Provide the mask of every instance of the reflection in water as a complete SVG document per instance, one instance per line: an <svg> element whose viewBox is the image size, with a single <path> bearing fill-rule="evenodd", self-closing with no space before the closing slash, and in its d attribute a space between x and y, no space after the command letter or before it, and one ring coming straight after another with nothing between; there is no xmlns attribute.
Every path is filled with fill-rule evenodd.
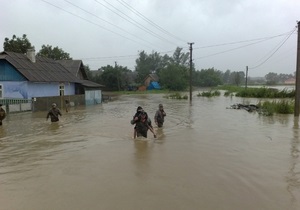
<svg viewBox="0 0 300 210"><path fill-rule="evenodd" d="M230 105L243 102L237 97L216 97L212 98L194 97L192 106L188 100L172 100L164 98L162 94L120 96L117 100L95 106L80 107L62 115L59 123L52 124L45 121L46 112L11 114L0 129L0 209L12 209L16 210L27 209L141 209L147 210L160 209L180 210L185 209L203 209L207 210L224 209L241 209L245 210L262 209L290 209L291 205L300 210L299 164L299 131L298 120L294 121L289 115L268 117L240 110L225 109ZM132 140L133 127L129 122L139 104L146 110L152 121L159 103L164 104L167 114L163 128L154 128L157 134L156 140L151 134L147 139ZM251 103L257 103L251 99L246 99Z"/></svg>
<svg viewBox="0 0 300 210"><path fill-rule="evenodd" d="M299 117L294 117L294 122L293 133L294 135L291 141L291 146L290 150L291 154L290 166L287 178L287 182L288 184L287 188L288 192L291 194L291 201L293 205L299 197L295 196L295 192L300 189L300 171L297 171L297 164L299 167L299 158L300 152L298 146L299 148Z"/></svg>
<svg viewBox="0 0 300 210"><path fill-rule="evenodd" d="M160 142L158 143L163 143L166 137L165 133L164 135L164 130L163 129L165 128L161 127L163 128L158 128L156 129L157 139L155 141L156 143Z"/></svg>
<svg viewBox="0 0 300 210"><path fill-rule="evenodd" d="M137 177L139 177L143 179L147 177L148 177L150 170L150 157L151 149L149 145L150 144L150 140L144 139L139 137L135 140L134 141L135 151L135 155L134 159L135 161L136 169L135 173Z"/></svg>

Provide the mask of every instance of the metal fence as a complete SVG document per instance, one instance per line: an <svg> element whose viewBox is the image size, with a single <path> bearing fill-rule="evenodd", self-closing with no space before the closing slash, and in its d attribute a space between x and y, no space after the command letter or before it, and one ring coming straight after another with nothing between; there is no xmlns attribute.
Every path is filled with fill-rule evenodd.
<svg viewBox="0 0 300 210"><path fill-rule="evenodd" d="M7 99L0 99L0 104L2 104L2 108L8 113L17 112L31 111L32 109L32 100L30 99L16 99L11 98Z"/></svg>

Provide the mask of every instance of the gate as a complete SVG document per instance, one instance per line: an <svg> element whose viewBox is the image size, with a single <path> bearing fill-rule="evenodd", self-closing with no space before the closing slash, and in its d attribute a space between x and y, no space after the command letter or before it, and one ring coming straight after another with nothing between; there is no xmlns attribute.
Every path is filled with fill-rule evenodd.
<svg viewBox="0 0 300 210"><path fill-rule="evenodd" d="M86 105L90 105L99 104L102 102L102 94L101 90L86 90L85 93L85 101Z"/></svg>

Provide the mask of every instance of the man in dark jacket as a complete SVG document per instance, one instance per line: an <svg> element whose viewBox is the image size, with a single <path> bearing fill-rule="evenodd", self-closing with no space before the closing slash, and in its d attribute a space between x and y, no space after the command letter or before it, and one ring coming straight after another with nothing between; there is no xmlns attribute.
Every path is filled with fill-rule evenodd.
<svg viewBox="0 0 300 210"><path fill-rule="evenodd" d="M6 112L5 111L2 107L2 104L0 104L0 127L2 124L2 120L4 120L6 116Z"/></svg>
<svg viewBox="0 0 300 210"><path fill-rule="evenodd" d="M135 119L131 120L131 124L135 124L135 129L137 136L137 137L142 136L146 138L147 138L147 133L149 129L153 134L155 139L156 137L156 135L151 124L151 120L148 117L147 113L142 110L143 111L140 111L139 115L133 118Z"/></svg>
<svg viewBox="0 0 300 210"><path fill-rule="evenodd" d="M164 122L164 118L166 115L166 113L165 112L162 104L159 104L159 108L156 112L154 119L155 123L158 127L162 127Z"/></svg>
<svg viewBox="0 0 300 210"><path fill-rule="evenodd" d="M47 121L50 115L51 121L51 122L55 122L59 121L59 119L58 115L62 116L62 115L59 109L57 108L55 102L54 104L53 102L52 107L49 111L46 118L47 118Z"/></svg>

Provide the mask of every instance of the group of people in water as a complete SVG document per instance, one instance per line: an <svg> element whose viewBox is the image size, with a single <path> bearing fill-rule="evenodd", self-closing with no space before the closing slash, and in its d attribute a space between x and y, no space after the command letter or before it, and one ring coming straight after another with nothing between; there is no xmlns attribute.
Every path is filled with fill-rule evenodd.
<svg viewBox="0 0 300 210"><path fill-rule="evenodd" d="M156 138L156 134L153 128L151 120L148 116L147 112L145 112L141 106L139 106L136 112L131 121L131 124L134 125L134 138L142 136L146 138L147 138L148 129L149 130L153 133L154 138ZM159 128L163 126L164 122L164 118L166 117L166 112L165 112L162 104L159 104L158 110L156 112L154 117L154 121L155 123ZM48 120L50 116L51 122L58 122L59 120L59 116L62 116L62 114L55 103L53 103L51 108L48 112L46 118Z"/></svg>
<svg viewBox="0 0 300 210"><path fill-rule="evenodd" d="M139 106L135 115L134 115L132 120L130 121L132 125L135 125L134 130L134 138L142 136L146 138L147 138L147 133L149 129L153 134L154 138L156 138L156 134L154 131L151 120L148 116L148 115L143 109L141 106ZM154 118L155 123L159 128L163 126L165 115L166 117L166 113L165 112L162 104L159 104L159 108L156 112Z"/></svg>
<svg viewBox="0 0 300 210"><path fill-rule="evenodd" d="M149 129L153 134L154 138L156 138L156 134L153 128L151 120L148 116L147 112L145 112L141 106L139 106L136 112L131 121L131 124L134 125L134 138L142 136L143 137L147 138L147 133ZM51 122L58 122L59 120L59 116L63 116L59 108L58 109L56 103L53 103L51 108L48 112L46 118L46 120L51 119ZM154 117L154 121L155 123L159 128L163 126L164 122L164 118L166 117L166 112L165 112L162 104L159 104L158 110L156 112ZM2 120L6 117L6 113L4 109L2 108L2 104L0 104L0 127L2 124ZM68 108L66 111L68 112Z"/></svg>
<svg viewBox="0 0 300 210"><path fill-rule="evenodd" d="M147 138L147 133L149 129L153 134L154 138L156 138L156 134L153 128L151 120L148 116L147 112L145 112L141 106L139 106L136 112L131 121L131 124L134 125L134 138L142 136L146 138ZM51 108L48 112L46 118L46 120L51 119L51 122L58 122L59 120L59 116L63 116L59 108L58 109L56 103L53 103ZM159 104L158 110L156 112L154 117L154 121L155 123L159 128L163 126L164 122L164 118L166 117L166 112L165 112L162 104ZM6 117L6 113L4 109L2 108L2 104L0 104L0 127L2 124L2 120ZM66 111L68 112L68 108Z"/></svg>

